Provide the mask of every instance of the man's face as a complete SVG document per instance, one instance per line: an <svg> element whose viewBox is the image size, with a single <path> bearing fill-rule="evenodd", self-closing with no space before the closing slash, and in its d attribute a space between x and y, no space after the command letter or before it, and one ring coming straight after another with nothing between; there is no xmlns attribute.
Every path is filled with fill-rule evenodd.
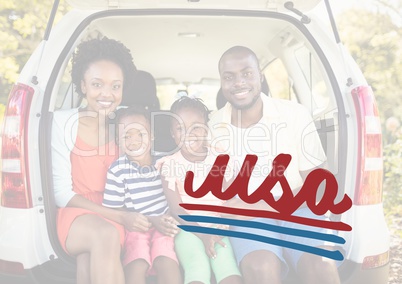
<svg viewBox="0 0 402 284"><path fill-rule="evenodd" d="M257 62L252 55L245 53L236 53L234 54L228 54L221 59L219 71L221 80L221 86L224 97L230 102L233 107L237 109L248 109L253 106L260 96L261 90L261 84L262 76Z"/></svg>

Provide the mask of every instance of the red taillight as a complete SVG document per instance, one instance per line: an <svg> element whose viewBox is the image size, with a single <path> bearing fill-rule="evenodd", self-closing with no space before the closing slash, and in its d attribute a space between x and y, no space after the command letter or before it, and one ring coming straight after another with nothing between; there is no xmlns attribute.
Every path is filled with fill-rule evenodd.
<svg viewBox="0 0 402 284"><path fill-rule="evenodd" d="M2 139L2 149L1 154L2 162L1 203L3 207L20 208L32 208L32 201L29 180L29 173L27 165L28 160L27 141L28 120L30 105L34 91L31 87L21 84L16 84L11 91L4 117L4 123Z"/></svg>
<svg viewBox="0 0 402 284"><path fill-rule="evenodd" d="M8 261L2 260L0 260L0 272L4 273L5 274L12 274L10 275L17 274L21 275L25 274L25 271L23 266L21 263Z"/></svg>
<svg viewBox="0 0 402 284"><path fill-rule="evenodd" d="M358 125L358 168L356 180L356 191L354 201L356 205L362 205L377 204L382 202L383 163L382 156L382 137L380 120L378 110L372 90L369 86L361 86L352 90L352 93L355 105Z"/></svg>
<svg viewBox="0 0 402 284"><path fill-rule="evenodd" d="M371 269L383 266L389 263L389 251L386 252L381 254L370 256L365 257L362 264L362 269Z"/></svg>

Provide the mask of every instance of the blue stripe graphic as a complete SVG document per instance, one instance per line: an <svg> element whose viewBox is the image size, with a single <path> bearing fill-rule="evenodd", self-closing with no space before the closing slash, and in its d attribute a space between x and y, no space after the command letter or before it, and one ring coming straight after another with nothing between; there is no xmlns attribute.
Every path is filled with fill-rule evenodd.
<svg viewBox="0 0 402 284"><path fill-rule="evenodd" d="M236 232L228 230L204 227L184 225L179 225L180 228L186 231L191 232L219 235L239 238L252 240L272 244L278 246L285 247L298 250L329 258L331 259L340 261L344 259L343 255L338 250L334 251L326 250L321 248L313 247L305 245L282 240L271 238L253 234L241 232Z"/></svg>
<svg viewBox="0 0 402 284"><path fill-rule="evenodd" d="M327 234L298 229L293 229L274 225L253 221L248 221L231 219L216 217L208 216L186 215L179 215L179 217L186 221L190 222L207 223L222 224L240 227L245 227L258 229L275 232L290 235L304 237L314 239L322 240L335 243L341 244L345 244L345 239L336 235L331 234Z"/></svg>

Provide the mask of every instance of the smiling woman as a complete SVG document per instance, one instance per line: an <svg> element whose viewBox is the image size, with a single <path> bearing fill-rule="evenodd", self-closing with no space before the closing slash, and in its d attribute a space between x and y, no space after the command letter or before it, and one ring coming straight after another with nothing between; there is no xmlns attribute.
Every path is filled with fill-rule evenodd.
<svg viewBox="0 0 402 284"><path fill-rule="evenodd" d="M116 64L110 61L103 60L92 63L88 68L81 83L81 89L88 103L87 110L100 112L102 110L107 114L118 106L122 99L122 91L123 79L124 77L121 68Z"/></svg>
<svg viewBox="0 0 402 284"><path fill-rule="evenodd" d="M104 38L83 42L73 56L72 77L77 92L87 99L87 107L56 112L54 118L52 142L53 177L56 204L60 207L58 218L58 234L61 245L68 254L77 257L77 283L88 283L89 277L93 283L124 283L124 276L120 256L120 250L124 240L124 234L123 225L136 224L140 221L148 224L147 218L131 213L112 210L101 206L102 202L107 169L116 158L118 154L114 140L108 137L108 115L121 103L123 87L135 70L129 50L122 44L114 40ZM69 129L68 122L73 122L74 126ZM65 142L73 140L70 146ZM84 272L89 268L89 276Z"/></svg>

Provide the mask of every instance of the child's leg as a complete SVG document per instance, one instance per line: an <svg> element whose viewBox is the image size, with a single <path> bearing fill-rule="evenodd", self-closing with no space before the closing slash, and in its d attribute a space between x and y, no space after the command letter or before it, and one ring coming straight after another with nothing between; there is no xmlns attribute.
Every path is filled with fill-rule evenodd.
<svg viewBox="0 0 402 284"><path fill-rule="evenodd" d="M242 277L238 275L232 275L230 276L229 276L220 281L219 284L240 284L244 283L242 281Z"/></svg>
<svg viewBox="0 0 402 284"><path fill-rule="evenodd" d="M242 284L242 279L241 274L238 268L236 260L229 240L226 236L222 240L226 245L226 247L222 247L221 245L217 244L215 245L216 255L216 259L210 259L212 270L214 272L217 283L222 284Z"/></svg>
<svg viewBox="0 0 402 284"><path fill-rule="evenodd" d="M175 238L175 247L177 255L182 266L184 270L184 283L186 284L190 283L193 284L198 283L209 284L211 277L211 272L209 260L208 256L206 255L205 248L203 243L198 237L191 233L181 230L179 234Z"/></svg>
<svg viewBox="0 0 402 284"><path fill-rule="evenodd" d="M127 230L124 248L125 250L123 261L126 284L146 284L146 279L147 273L150 266L151 261L150 252L150 242L151 234L148 232L128 232Z"/></svg>
<svg viewBox="0 0 402 284"><path fill-rule="evenodd" d="M176 254L174 248L174 238L164 235L155 229L152 237L151 254L152 266L156 273L157 274L158 284L182 284L182 278L180 269Z"/></svg>
<svg viewBox="0 0 402 284"><path fill-rule="evenodd" d="M125 266L124 270L125 274L125 278L126 284L146 284L146 274L149 268L149 264L143 259L138 259L131 262Z"/></svg>
<svg viewBox="0 0 402 284"><path fill-rule="evenodd" d="M153 268L155 269L157 276L158 281L156 282L159 284L180 284L182 283L182 279L180 270L177 262L170 258L163 256L159 256L154 260L153 264Z"/></svg>

